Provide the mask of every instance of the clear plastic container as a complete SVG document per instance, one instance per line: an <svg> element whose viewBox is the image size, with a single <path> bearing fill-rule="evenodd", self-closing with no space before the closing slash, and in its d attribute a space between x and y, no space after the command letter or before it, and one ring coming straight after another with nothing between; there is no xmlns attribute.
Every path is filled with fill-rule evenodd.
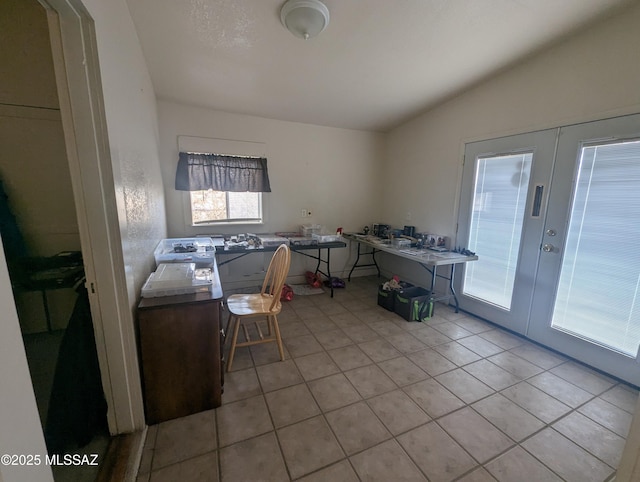
<svg viewBox="0 0 640 482"><path fill-rule="evenodd" d="M159 243L154 252L156 264L176 262L192 262L200 264L210 264L214 262L215 258L215 247L213 241L210 237L198 237L196 238L174 238L164 239Z"/></svg>
<svg viewBox="0 0 640 482"><path fill-rule="evenodd" d="M281 236L269 235L258 235L259 238L263 247L276 247L286 243L287 247L290 243L289 239Z"/></svg>
<svg viewBox="0 0 640 482"><path fill-rule="evenodd" d="M211 291L213 282L212 269L196 269L196 263L160 263L156 271L150 274L141 291L141 295L146 298L177 295Z"/></svg>
<svg viewBox="0 0 640 482"><path fill-rule="evenodd" d="M317 224L305 224L301 225L301 232L302 236L306 237L310 237L314 234L318 234L320 233L322 228L321 225Z"/></svg>
<svg viewBox="0 0 640 482"><path fill-rule="evenodd" d="M397 248L409 248L411 245L411 241L407 239L401 238L394 238L392 241L392 246L396 247Z"/></svg>
<svg viewBox="0 0 640 482"><path fill-rule="evenodd" d="M323 243L336 242L341 240L342 239L341 235L337 234L313 234L312 237L317 240L318 243Z"/></svg>

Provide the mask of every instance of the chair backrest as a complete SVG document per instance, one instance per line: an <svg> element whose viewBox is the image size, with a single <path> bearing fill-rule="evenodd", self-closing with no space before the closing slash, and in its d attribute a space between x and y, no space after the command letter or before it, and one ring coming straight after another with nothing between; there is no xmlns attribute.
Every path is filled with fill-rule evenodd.
<svg viewBox="0 0 640 482"><path fill-rule="evenodd" d="M269 311L273 311L280 302L281 292L290 268L291 255L289 247L283 243L276 250L270 262L262 287L261 294L271 295L273 298Z"/></svg>

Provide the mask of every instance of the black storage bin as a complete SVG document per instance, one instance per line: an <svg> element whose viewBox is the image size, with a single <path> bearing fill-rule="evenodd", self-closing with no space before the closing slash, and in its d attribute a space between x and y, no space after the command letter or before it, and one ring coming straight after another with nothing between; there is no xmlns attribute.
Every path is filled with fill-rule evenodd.
<svg viewBox="0 0 640 482"><path fill-rule="evenodd" d="M425 321L433 316L434 304L430 291L421 287L412 287L395 292L394 312L408 321Z"/></svg>
<svg viewBox="0 0 640 482"><path fill-rule="evenodd" d="M384 284L380 284L378 288L378 305L390 311L394 311L395 295L398 290L391 290L391 291L383 289ZM402 281L399 283L402 289L405 289L414 286L410 283Z"/></svg>

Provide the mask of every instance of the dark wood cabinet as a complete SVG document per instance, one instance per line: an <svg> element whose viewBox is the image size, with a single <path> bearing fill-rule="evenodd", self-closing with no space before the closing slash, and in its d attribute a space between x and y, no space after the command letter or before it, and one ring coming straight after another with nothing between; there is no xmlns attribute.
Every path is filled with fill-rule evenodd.
<svg viewBox="0 0 640 482"><path fill-rule="evenodd" d="M220 406L223 380L222 375L223 366L221 350L221 318L222 300L209 293L192 294L152 298L143 298L138 307L138 318L146 420L149 425L210 409Z"/></svg>

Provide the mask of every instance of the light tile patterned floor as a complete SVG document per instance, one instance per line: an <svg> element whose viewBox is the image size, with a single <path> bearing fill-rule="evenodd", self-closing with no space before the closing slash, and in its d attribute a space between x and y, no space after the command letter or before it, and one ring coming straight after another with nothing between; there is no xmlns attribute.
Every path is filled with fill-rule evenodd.
<svg viewBox="0 0 640 482"><path fill-rule="evenodd" d="M377 306L377 278L356 278L331 298L327 295L297 296L285 305L279 319L288 359L280 363L275 344L240 349L225 383L222 407L150 427L138 477L139 482L180 481L371 481L575 481L609 481L614 477L637 398L636 390L485 322L438 304L435 316L427 323L410 323Z"/></svg>

